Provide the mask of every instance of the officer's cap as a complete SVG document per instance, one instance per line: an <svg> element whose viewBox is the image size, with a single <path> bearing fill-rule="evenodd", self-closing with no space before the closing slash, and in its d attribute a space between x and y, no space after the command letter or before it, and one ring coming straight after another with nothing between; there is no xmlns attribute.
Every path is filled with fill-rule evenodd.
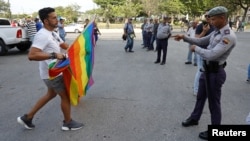
<svg viewBox="0 0 250 141"><path fill-rule="evenodd" d="M222 14L226 14L228 12L227 8L226 8L222 6L217 6L219 7L215 7L211 9L208 13L208 16L212 17L213 16Z"/></svg>

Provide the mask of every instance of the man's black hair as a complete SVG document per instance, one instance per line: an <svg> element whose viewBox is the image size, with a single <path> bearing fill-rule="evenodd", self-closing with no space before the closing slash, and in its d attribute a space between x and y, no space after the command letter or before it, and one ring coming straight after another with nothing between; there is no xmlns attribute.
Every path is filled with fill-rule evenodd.
<svg viewBox="0 0 250 141"><path fill-rule="evenodd" d="M50 13L55 12L55 9L50 7L45 7L47 8L40 9L38 13L40 18L43 23L44 23L44 20L48 18Z"/></svg>

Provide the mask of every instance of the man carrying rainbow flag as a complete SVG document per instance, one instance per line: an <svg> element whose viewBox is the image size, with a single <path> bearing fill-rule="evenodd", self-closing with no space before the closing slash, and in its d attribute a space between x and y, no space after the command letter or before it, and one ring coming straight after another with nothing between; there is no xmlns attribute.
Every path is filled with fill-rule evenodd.
<svg viewBox="0 0 250 141"><path fill-rule="evenodd" d="M93 22L89 24L89 25L78 37L70 47L65 43L63 41L54 31L58 24L57 16L54 8L47 7L39 10L39 16L44 25L44 27L36 34L28 55L29 60L39 61L39 66L40 76L46 85L48 90L46 94L40 98L30 111L26 114L17 118L18 123L24 125L28 129L32 129L36 127L32 122L33 118L38 111L52 99L58 95L60 96L61 100L61 108L64 117L63 124L61 129L65 131L70 130L76 130L81 129L84 125L81 123L74 121L71 117L71 105L77 105L81 97L85 95L88 88L93 84L93 80L91 76L93 67L93 52L94 43L93 28ZM61 49L67 50L68 59L65 54L61 53Z"/></svg>

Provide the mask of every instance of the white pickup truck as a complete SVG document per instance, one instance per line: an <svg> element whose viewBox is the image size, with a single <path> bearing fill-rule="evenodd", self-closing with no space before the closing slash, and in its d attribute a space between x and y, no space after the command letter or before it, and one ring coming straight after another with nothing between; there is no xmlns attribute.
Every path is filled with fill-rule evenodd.
<svg viewBox="0 0 250 141"><path fill-rule="evenodd" d="M9 20L4 18L0 18L0 56L3 55L5 55L8 51L10 49L16 47L21 51L25 51L29 49L31 44L27 35L27 30L26 28L18 27L12 27Z"/></svg>

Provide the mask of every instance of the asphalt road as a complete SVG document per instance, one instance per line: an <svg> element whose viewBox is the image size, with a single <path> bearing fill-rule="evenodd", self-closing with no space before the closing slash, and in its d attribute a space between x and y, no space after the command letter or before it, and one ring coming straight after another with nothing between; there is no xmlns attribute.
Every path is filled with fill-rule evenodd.
<svg viewBox="0 0 250 141"><path fill-rule="evenodd" d="M60 108L60 99L57 97L38 112L33 121L36 126L35 130L27 130L16 122L16 118L29 110L33 106L37 99L46 92L46 88L39 76L38 67L38 62L32 62L27 59L27 52L21 53L15 49L11 50L7 56L0 56L0 109L1 113L0 120L0 140L3 141L110 141L201 141L198 137L198 133L207 129L207 125L210 124L210 114L207 105L206 106L198 126L185 128L181 126L181 122L188 117L193 109L195 102L195 97L192 92L194 76L197 68L191 65L185 65L188 44L183 42L177 42L170 38L167 59L165 66L153 64L156 59L156 52L148 52L141 48L142 39L138 30L134 48L135 53L125 53L123 48L126 44L121 39L121 33L117 32L103 32L99 40L95 49L95 61L93 75L95 83L87 93L87 96L83 98L78 106L72 108L72 115L75 120L83 122L85 126L82 130L65 132L61 131L63 117ZM238 41L237 45L228 60L228 66L226 67L227 79L222 90L222 124L245 124L245 119L250 111L250 84L245 83L247 72L247 67L250 62L249 54L250 50L249 45L249 32L237 33ZM75 38L77 34L68 34L66 38L70 44Z"/></svg>

